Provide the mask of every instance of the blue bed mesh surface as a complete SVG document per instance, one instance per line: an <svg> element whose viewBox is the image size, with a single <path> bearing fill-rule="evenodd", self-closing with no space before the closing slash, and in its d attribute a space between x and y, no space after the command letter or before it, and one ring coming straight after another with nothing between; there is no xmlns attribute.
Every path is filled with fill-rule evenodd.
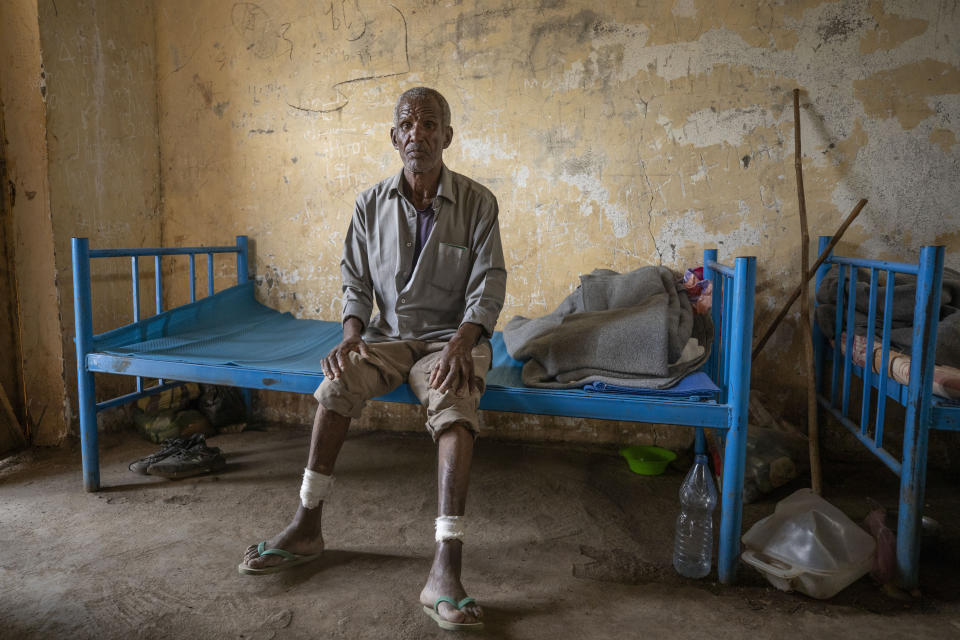
<svg viewBox="0 0 960 640"><path fill-rule="evenodd" d="M94 352L163 361L215 365L228 365L265 371L322 375L321 360L340 341L342 334L340 323L296 318L289 313L280 312L255 301L252 282L226 289L214 295L150 318L136 325L131 325L97 336L94 342ZM500 332L496 332L491 341L493 352L492 368L487 377L487 384L505 387L523 387L521 375L522 363L511 358L507 352ZM643 389L644 395L658 395L655 391Z"/></svg>
<svg viewBox="0 0 960 640"><path fill-rule="evenodd" d="M291 314L277 311L255 301L252 282L228 289L192 304L177 308L145 321L140 331L129 331L127 327L99 337L104 345L95 345L95 350L113 355L135 355L141 358L178 362L218 365L229 365L270 371L322 374L320 361L342 338L340 323L296 318Z"/></svg>

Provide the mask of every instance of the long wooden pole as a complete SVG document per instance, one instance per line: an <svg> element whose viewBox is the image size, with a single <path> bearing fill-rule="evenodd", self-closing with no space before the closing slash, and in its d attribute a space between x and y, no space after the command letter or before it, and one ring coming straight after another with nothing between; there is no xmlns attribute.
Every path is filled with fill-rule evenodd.
<svg viewBox="0 0 960 640"><path fill-rule="evenodd" d="M842 237L845 231L856 218L868 202L866 199L861 199L853 209L832 237L828 245L808 271L805 278L808 281L814 277L818 269ZM801 295L802 286L798 284L792 292L774 319L770 324L761 338L756 341L751 358L755 360L758 354L784 318L792 305Z"/></svg>
<svg viewBox="0 0 960 640"><path fill-rule="evenodd" d="M819 432L818 428L812 331L810 320L808 283L809 261L809 238L806 213L802 171L801 133L799 103L799 89L794 89L793 94L795 129L795 164L801 233L801 317L800 321L807 364L807 401L808 413L807 417L810 465L811 471L811 489L819 496L822 492L822 481L819 446Z"/></svg>

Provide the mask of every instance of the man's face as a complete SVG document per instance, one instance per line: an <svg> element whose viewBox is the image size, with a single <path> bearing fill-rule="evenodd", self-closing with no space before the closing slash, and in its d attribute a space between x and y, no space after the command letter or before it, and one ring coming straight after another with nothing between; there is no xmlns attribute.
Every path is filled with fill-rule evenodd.
<svg viewBox="0 0 960 640"><path fill-rule="evenodd" d="M396 126L391 128L391 137L394 147L398 150L405 169L410 173L426 173L439 167L442 163L442 151L451 144L453 134L452 127L442 125L442 109L433 97L409 99L400 105Z"/></svg>

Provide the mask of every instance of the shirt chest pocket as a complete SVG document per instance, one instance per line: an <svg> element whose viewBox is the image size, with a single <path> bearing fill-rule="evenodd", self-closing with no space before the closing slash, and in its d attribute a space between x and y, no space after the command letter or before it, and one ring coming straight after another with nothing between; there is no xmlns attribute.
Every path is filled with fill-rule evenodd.
<svg viewBox="0 0 960 640"><path fill-rule="evenodd" d="M432 283L439 288L450 291L462 289L469 270L468 250L462 246L441 242L438 245L436 264L432 276Z"/></svg>

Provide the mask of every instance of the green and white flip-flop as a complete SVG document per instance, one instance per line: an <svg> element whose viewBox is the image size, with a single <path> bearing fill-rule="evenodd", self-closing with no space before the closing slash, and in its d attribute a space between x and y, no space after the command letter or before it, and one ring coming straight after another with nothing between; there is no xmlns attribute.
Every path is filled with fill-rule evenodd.
<svg viewBox="0 0 960 640"><path fill-rule="evenodd" d="M291 553L282 549L265 549L266 542L263 541L258 544L257 551L259 556L274 555L280 556L284 561L277 565L270 566L260 569L250 567L243 562L238 565L238 570L240 574L254 575L262 575L280 572L305 563L310 562L319 558L321 554L301 555Z"/></svg>
<svg viewBox="0 0 960 640"><path fill-rule="evenodd" d="M446 620L438 613L438 607L441 602L446 602L461 611L465 605L477 602L471 597L466 597L458 602L450 596L441 596L435 602L433 608L424 605L423 610L430 618L434 620L441 629L456 631L478 631L484 629L484 624L481 620L473 623L457 623Z"/></svg>

